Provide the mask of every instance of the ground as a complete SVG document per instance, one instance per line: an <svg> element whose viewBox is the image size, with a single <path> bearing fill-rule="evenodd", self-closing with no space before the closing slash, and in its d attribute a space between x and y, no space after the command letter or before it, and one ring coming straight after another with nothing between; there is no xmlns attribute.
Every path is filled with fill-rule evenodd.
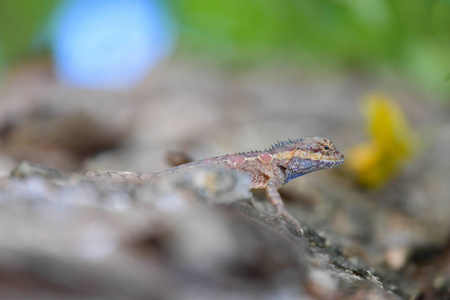
<svg viewBox="0 0 450 300"><path fill-rule="evenodd" d="M450 146L448 108L437 100L423 95L413 87L401 81L375 79L361 74L307 75L291 67L268 66L248 71L222 70L181 61L174 61L161 66L134 90L119 92L77 90L58 84L45 62L29 64L11 74L5 81L0 96L0 195L2 210L0 233L0 285L13 297L68 298L88 297L200 299L258 298L367 299L450 299L450 210L449 163L447 156ZM250 197L245 188L245 177L212 169L171 179L161 185L139 186L87 181L81 176L88 170L124 170L138 172L155 172L180 162L228 153L264 149L281 138L321 136L328 138L343 152L367 138L360 106L366 94L380 91L397 100L419 136L420 150L401 172L380 189L368 191L358 186L344 166L304 176L292 181L280 190L289 210L305 228L304 233L296 233L282 219L270 218L273 212L263 194L255 193L253 207L247 203ZM53 168L23 164L10 178L10 173L23 159Z"/></svg>

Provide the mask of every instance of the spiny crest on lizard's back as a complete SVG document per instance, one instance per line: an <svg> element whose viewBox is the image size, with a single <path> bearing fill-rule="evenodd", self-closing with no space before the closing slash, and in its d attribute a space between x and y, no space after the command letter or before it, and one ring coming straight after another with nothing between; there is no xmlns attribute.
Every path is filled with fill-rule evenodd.
<svg viewBox="0 0 450 300"><path fill-rule="evenodd" d="M292 138L294 139L282 140L281 140L271 145L266 151L270 151L279 149L283 147L287 147L299 142L303 140L302 138Z"/></svg>
<svg viewBox="0 0 450 300"><path fill-rule="evenodd" d="M235 155L246 155L259 153L262 151L255 150L251 150L249 151L239 152L232 154Z"/></svg>

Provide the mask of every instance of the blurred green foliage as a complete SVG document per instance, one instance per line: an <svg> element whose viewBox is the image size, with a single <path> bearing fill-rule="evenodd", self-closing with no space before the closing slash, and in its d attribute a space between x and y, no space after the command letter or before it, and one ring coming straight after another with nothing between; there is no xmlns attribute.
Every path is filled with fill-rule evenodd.
<svg viewBox="0 0 450 300"><path fill-rule="evenodd" d="M226 0L167 0L174 10L179 26L180 39L179 48L181 52L199 55L234 65L245 65L269 61L297 62L300 69L319 70L326 68L360 69L381 74L403 74L415 83L432 92L450 93L449 81L444 80L450 72L450 0L358 0ZM9 62L30 50L37 33L42 30L58 0L22 0L18 1L0 0L0 45L3 44L4 61Z"/></svg>
<svg viewBox="0 0 450 300"><path fill-rule="evenodd" d="M15 60L29 53L36 41L37 36L45 30L45 25L54 7L58 0L41 0L37 1L29 0L21 0L17 1L5 0L0 0L0 45L3 45L3 59L7 62Z"/></svg>
<svg viewBox="0 0 450 300"><path fill-rule="evenodd" d="M397 72L403 73L413 81L432 92L450 93L449 83L444 79L450 70L450 1L446 0L362 0L358 1L350 0L243 0L211 1L191 0L172 0L180 18L182 26L182 45L191 51L209 54L227 60L242 62L259 62L263 59L285 60L291 62L293 57L299 64L299 68L311 70L320 69L324 67L355 68L386 74Z"/></svg>

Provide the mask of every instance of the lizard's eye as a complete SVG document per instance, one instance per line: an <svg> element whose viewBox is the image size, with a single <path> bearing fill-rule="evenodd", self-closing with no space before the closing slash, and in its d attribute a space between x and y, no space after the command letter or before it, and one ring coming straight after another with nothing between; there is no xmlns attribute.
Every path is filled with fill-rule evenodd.
<svg viewBox="0 0 450 300"><path fill-rule="evenodd" d="M325 145L324 148L324 150L329 150L330 149L328 145Z"/></svg>

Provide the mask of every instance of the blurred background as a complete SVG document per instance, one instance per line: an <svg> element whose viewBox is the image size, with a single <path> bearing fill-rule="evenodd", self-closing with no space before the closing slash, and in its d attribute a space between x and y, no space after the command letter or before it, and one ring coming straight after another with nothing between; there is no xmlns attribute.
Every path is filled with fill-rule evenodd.
<svg viewBox="0 0 450 300"><path fill-rule="evenodd" d="M439 95L448 95L447 79L449 74L448 45L449 12L448 1L419 1L413 4L399 0L374 1L370 0L355 3L351 1L283 1L277 4L272 1L232 0L225 3L218 1L184 1L180 0L162 1L97 1L94 5L88 1L70 1L42 0L38 4L28 0L17 3L1 0L1 59L3 68L9 70L17 64L33 57L46 56L51 59L59 79L82 86L102 87L89 77L100 71L106 88L126 86L130 87L143 77L143 73L149 73L156 63L165 58L176 49L176 54L191 56L210 62L221 63L223 67L245 69L262 64L294 64L299 70L316 73L321 72L358 71L382 77L399 77L423 91ZM132 79L113 82L114 72L128 74ZM120 58L128 56L129 71L121 64ZM139 61L141 68L133 67Z"/></svg>
<svg viewBox="0 0 450 300"><path fill-rule="evenodd" d="M448 283L450 244L450 159L450 0L366 0L362 1L334 0L230 0L226 1L170 0L66 0L14 1L0 0L0 175L6 176L19 161L26 160L80 173L93 169L155 172L180 162L228 153L263 149L280 139L320 136L330 138L346 156L346 163L332 172L319 172L291 182L282 190L287 203L299 208L295 214L310 225L366 247L371 265L398 271L428 287L444 275ZM427 271L419 269L425 261ZM425 248L433 250L422 255Z"/></svg>
<svg viewBox="0 0 450 300"><path fill-rule="evenodd" d="M450 93L450 6L449 1L419 1L413 4L401 0L371 1L252 1L162 1L154 0L110 1L52 0L11 2L0 1L0 80L1 104L0 121L3 145L0 173L4 174L19 160L28 159L51 163L68 170L87 168L85 159L107 150L139 144L138 155L147 157L171 145L180 150L193 149L202 154L267 147L267 143L293 136L321 135L336 139L352 151L349 165L364 186L378 186L394 173L424 145L417 145L418 131L428 131L442 122L435 114L447 110ZM114 160L115 166L153 170L164 165L144 164ZM378 162L387 165L376 175L368 175ZM108 166L111 162L96 160L95 164ZM88 130L76 128L84 125ZM48 158L49 149L54 155Z"/></svg>

